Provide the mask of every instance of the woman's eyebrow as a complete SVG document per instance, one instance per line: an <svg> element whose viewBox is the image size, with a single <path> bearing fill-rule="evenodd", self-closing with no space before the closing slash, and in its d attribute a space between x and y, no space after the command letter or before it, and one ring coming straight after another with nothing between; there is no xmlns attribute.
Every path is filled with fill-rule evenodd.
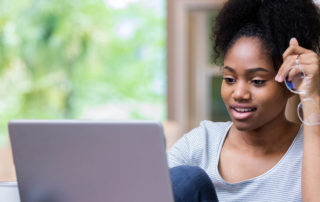
<svg viewBox="0 0 320 202"><path fill-rule="evenodd" d="M261 71L266 72L270 72L266 69L261 67L255 67L257 68L252 68L245 70L246 75L247 74L250 74L255 73ZM228 66L224 66L224 70L227 70L233 73L235 73L235 70L232 68Z"/></svg>
<svg viewBox="0 0 320 202"><path fill-rule="evenodd" d="M233 73L235 73L235 70L232 68L228 66L224 66L223 70L224 68L224 70L228 70Z"/></svg>
<svg viewBox="0 0 320 202"><path fill-rule="evenodd" d="M258 68L252 68L248 69L244 72L246 72L246 74L250 74L255 73L261 71L266 72L270 72L266 69L261 67L256 67Z"/></svg>

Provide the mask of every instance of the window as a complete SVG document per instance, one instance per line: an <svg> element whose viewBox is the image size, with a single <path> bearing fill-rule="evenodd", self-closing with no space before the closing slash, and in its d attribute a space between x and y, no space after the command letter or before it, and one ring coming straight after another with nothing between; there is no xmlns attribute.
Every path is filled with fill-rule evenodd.
<svg viewBox="0 0 320 202"><path fill-rule="evenodd" d="M220 87L221 75L220 68L211 63L210 56L210 31L212 15L216 15L223 4L225 0L178 0L172 1L168 0L168 61L168 119L179 123L183 132L186 132L193 128L198 126L201 121L206 119L216 121L221 121L228 120L228 116L223 103L220 97Z"/></svg>

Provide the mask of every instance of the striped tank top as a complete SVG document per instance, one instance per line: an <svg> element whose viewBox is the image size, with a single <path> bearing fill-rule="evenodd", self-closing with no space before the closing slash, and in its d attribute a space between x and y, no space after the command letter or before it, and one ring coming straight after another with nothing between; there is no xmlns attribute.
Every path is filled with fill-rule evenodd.
<svg viewBox="0 0 320 202"><path fill-rule="evenodd" d="M301 190L301 176L303 147L303 128L302 125L297 135L288 150L278 163L272 168L263 174L254 178L235 183L228 183L219 175L218 165L220 153L223 144L227 134L233 122L220 122L202 121L199 127L192 130L177 141L173 147L167 153L169 167L174 167L180 165L198 166L205 170L211 179L214 185L220 202L243 202L272 202L291 202L302 201Z"/></svg>

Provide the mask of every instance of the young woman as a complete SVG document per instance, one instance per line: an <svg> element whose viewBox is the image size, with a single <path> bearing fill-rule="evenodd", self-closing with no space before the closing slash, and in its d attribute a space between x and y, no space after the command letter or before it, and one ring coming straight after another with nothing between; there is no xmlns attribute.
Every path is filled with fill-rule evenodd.
<svg viewBox="0 0 320 202"><path fill-rule="evenodd" d="M320 201L320 107L319 84L320 12L312 0L229 0L222 9L217 18L214 33L216 55L223 57L223 81L221 87L221 95L231 118L232 122L216 123L209 121L202 121L200 126L182 137L168 152L168 158L175 197L175 201L308 201ZM301 100L309 100L302 103L303 111L303 117L308 117L308 123L302 125L288 121L285 116L285 109L288 98L294 95L285 87L284 79L290 80L298 73L304 73L302 89L304 93L299 94ZM295 69L296 73L290 70Z"/></svg>

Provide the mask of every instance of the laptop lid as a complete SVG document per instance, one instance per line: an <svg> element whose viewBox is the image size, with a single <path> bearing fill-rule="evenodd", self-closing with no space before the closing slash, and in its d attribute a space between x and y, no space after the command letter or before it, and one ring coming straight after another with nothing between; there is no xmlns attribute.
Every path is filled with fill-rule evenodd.
<svg viewBox="0 0 320 202"><path fill-rule="evenodd" d="M10 121L9 126L9 131L19 188L20 197L22 202L86 202L90 201L99 202L169 202L173 201L173 197L166 156L163 132L160 124L153 122L114 122L92 121L35 121Z"/></svg>

